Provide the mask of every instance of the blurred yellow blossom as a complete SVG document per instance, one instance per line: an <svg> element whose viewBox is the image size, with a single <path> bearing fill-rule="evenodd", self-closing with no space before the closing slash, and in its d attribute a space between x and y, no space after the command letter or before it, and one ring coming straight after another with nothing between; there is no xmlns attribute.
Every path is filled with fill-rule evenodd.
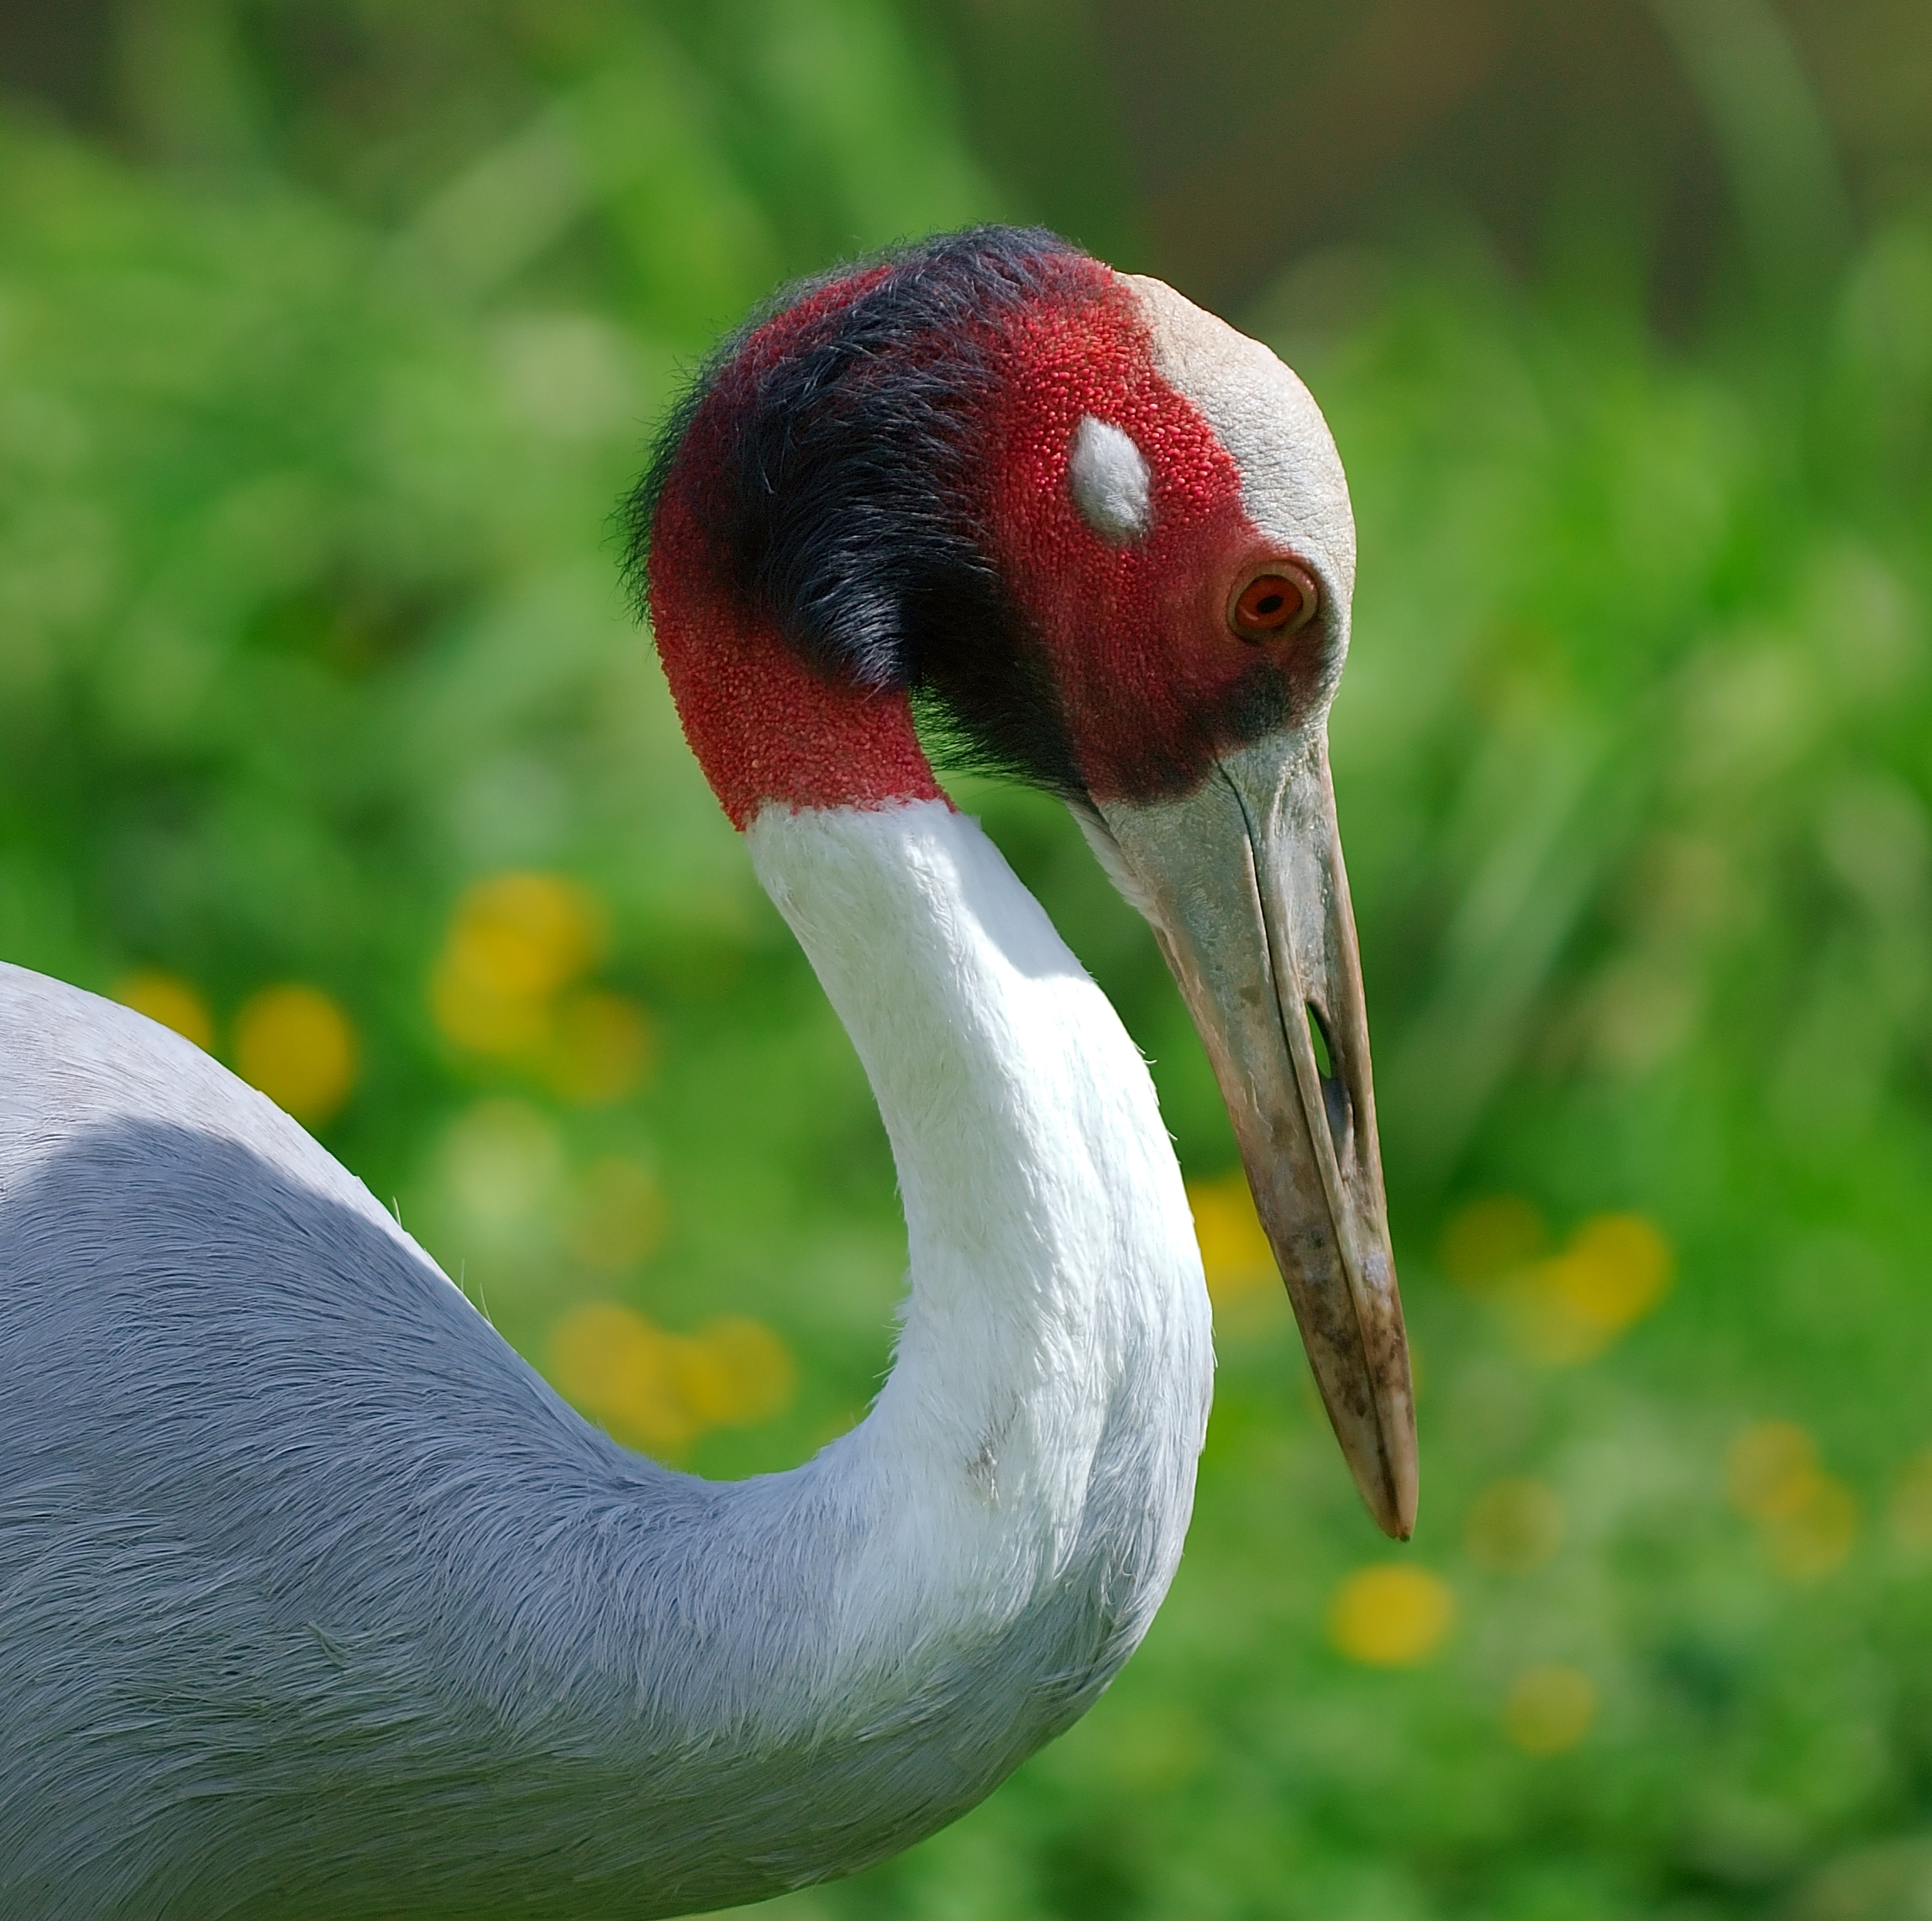
<svg viewBox="0 0 1932 1921"><path fill-rule="evenodd" d="M1513 1574L1530 1572L1548 1561L1562 1541L1564 1526L1563 1508L1557 1494L1546 1483L1533 1478L1516 1477L1495 1482L1473 1504L1465 1525L1464 1542L1471 1559L1488 1572Z"/></svg>
<svg viewBox="0 0 1932 1921"><path fill-rule="evenodd" d="M683 1347L683 1383L687 1401L697 1418L706 1425L750 1425L774 1417L789 1407L796 1389L796 1367L789 1350L771 1328L748 1317L726 1317L708 1323Z"/></svg>
<svg viewBox="0 0 1932 1921"><path fill-rule="evenodd" d="M1449 1630L1454 1614L1453 1598L1445 1582L1426 1570L1412 1566L1384 1564L1357 1571L1341 1584L1331 1599L1328 1616L1329 1637L1338 1650L1351 1659L1372 1666L1406 1666L1423 1663L1436 1651Z"/></svg>
<svg viewBox="0 0 1932 1921"><path fill-rule="evenodd" d="M581 1305L564 1316L554 1331L551 1345L551 1376L559 1391L585 1415L605 1426L615 1437L649 1451L675 1451L696 1437L700 1425L683 1392L674 1337L627 1306L609 1301Z"/></svg>
<svg viewBox="0 0 1932 1921"><path fill-rule="evenodd" d="M1675 1262L1667 1241L1653 1223L1634 1215L1607 1215L1584 1222L1564 1252L1548 1263L1551 1283L1580 1323L1614 1334L1649 1312L1662 1299L1671 1279Z"/></svg>
<svg viewBox="0 0 1932 1921"><path fill-rule="evenodd" d="M691 1337L671 1334L621 1303L596 1302L572 1310L553 1331L550 1376L564 1397L619 1439L650 1451L676 1455L708 1426L749 1425L773 1417L789 1405L795 1387L795 1368L789 1352L776 1334L759 1322L737 1317L712 1321Z"/></svg>
<svg viewBox="0 0 1932 1921"><path fill-rule="evenodd" d="M347 1015L333 999L311 985L288 984L263 989L245 1003L236 1016L234 1032L235 1066L240 1076L298 1120L309 1124L324 1123L339 1110L354 1087L358 1068L356 1039Z"/></svg>
<svg viewBox="0 0 1932 1921"><path fill-rule="evenodd" d="M1511 1336L1524 1357L1546 1367L1568 1365L1594 1357L1658 1304L1668 1289L1675 1262L1669 1246L1656 1226L1639 1215L1612 1213L1583 1221L1562 1251L1524 1268L1509 1290L1506 1305Z"/></svg>
<svg viewBox="0 0 1932 1921"><path fill-rule="evenodd" d="M601 910L586 890L562 876L512 871L474 883L459 900L431 983L432 1009L438 1026L449 1039L476 1053L512 1056L538 1047L547 1038L552 997L593 968L602 953L605 935Z"/></svg>
<svg viewBox="0 0 1932 1921"><path fill-rule="evenodd" d="M611 990L576 985L601 958L607 939L603 913L595 898L577 883L554 874L514 871L475 883L459 900L431 980L431 1006L438 1027L449 1040L474 1053L517 1062L565 1100L590 1105L620 1100L641 1086L654 1063L655 1032L648 1014L633 1000Z"/></svg>
<svg viewBox="0 0 1932 1921"><path fill-rule="evenodd" d="M1889 1511L1890 1530L1897 1544L1914 1556L1932 1554L1932 1448L1912 1456L1902 1470L1894 1488Z"/></svg>
<svg viewBox="0 0 1932 1921"><path fill-rule="evenodd" d="M1566 1750L1583 1741L1593 1722L1598 1707L1598 1692L1588 1677L1575 1667L1558 1663L1536 1666L1524 1672L1511 1686L1504 1699L1502 1718L1504 1732L1515 1745L1532 1756L1549 1756Z"/></svg>
<svg viewBox="0 0 1932 1921"><path fill-rule="evenodd" d="M662 1195L653 1171L641 1162L621 1157L606 1157L591 1164L581 1178L569 1216L565 1237L571 1251L587 1268L614 1273L636 1265L654 1252L662 1234L664 1215Z"/></svg>
<svg viewBox="0 0 1932 1921"><path fill-rule="evenodd" d="M1840 1566L1856 1543L1861 1521L1856 1497L1845 1483L1821 1468L1813 1436L1793 1423L1774 1420L1756 1424L1736 1437L1726 1457L1725 1485L1732 1504L1758 1523L1767 1556L1778 1572L1799 1581L1818 1578Z"/></svg>
<svg viewBox="0 0 1932 1921"><path fill-rule="evenodd" d="M112 998L174 1031L208 1052L213 1051L214 1037L213 1020L205 999L188 981L161 971L144 970L124 976L113 988Z"/></svg>
<svg viewBox="0 0 1932 1921"><path fill-rule="evenodd" d="M1245 1172L1238 1166L1220 1178L1188 1184L1188 1193L1210 1294L1218 1305L1275 1283L1278 1271L1270 1246L1258 1218Z"/></svg>
<svg viewBox="0 0 1932 1921"><path fill-rule="evenodd" d="M512 871L475 883L460 899L452 932L449 953L457 964L491 992L508 997L540 998L578 979L601 958L605 938L603 916L596 901L580 884L560 875Z"/></svg>
<svg viewBox="0 0 1932 1921"><path fill-rule="evenodd" d="M1549 1238L1542 1217L1532 1204L1517 1196L1494 1196L1473 1202L1452 1217L1442 1232L1439 1252L1442 1267L1459 1284L1475 1289L1485 1288L1518 1270L1542 1253Z"/></svg>

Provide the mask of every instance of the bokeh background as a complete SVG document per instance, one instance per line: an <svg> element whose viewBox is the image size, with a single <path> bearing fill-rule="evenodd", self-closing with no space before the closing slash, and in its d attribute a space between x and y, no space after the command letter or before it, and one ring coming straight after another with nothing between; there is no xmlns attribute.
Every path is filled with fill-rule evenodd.
<svg viewBox="0 0 1932 1921"><path fill-rule="evenodd" d="M861 1878L780 1903L782 1921L1420 1921L1431 1917L1923 1921L1932 1899L1932 11L1903 0L7 0L0 20L0 954L138 1005L208 1047L316 1129L576 1404L631 1443L711 1475L791 1463L861 1415L884 1367L905 1252L886 1148L857 1064L696 773L617 585L613 507L684 368L777 280L893 239L984 218L1039 219L1225 312L1300 367L1330 414L1353 481L1362 541L1355 655L1333 718L1334 758L1371 999L1394 1229L1420 1363L1425 1506L1412 1547L1381 1542L1348 1489L1257 1235L1207 1070L1150 945L1051 804L962 783L1151 1054L1198 1208L1223 1365L1187 1561L1145 1649L1089 1718L950 1832Z"/></svg>

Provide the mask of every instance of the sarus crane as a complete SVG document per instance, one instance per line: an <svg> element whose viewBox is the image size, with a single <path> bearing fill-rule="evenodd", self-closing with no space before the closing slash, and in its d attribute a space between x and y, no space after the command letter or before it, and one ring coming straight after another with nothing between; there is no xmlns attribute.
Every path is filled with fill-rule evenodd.
<svg viewBox="0 0 1932 1921"><path fill-rule="evenodd" d="M1120 274L1046 233L988 227L927 240L786 291L721 348L666 426L630 507L635 579L689 742L858 1049L890 1136L909 1236L911 1281L891 1370L864 1422L790 1472L714 1484L629 1452L567 1407L365 1190L291 1120L192 1045L130 1011L19 968L0 969L0 1913L26 1917L659 1917L750 1900L873 1864L960 1814L1090 1705L1142 1637L1178 1564L1210 1399L1210 1312L1183 1184L1144 1063L1108 1004L977 826L948 803L921 738L1062 797L1168 961L1209 1051L1335 1431L1374 1519L1406 1537L1416 1502L1411 1388L1379 1167L1361 978L1326 757L1326 716L1347 648L1355 541L1342 466L1314 400L1273 354L1155 281Z"/></svg>

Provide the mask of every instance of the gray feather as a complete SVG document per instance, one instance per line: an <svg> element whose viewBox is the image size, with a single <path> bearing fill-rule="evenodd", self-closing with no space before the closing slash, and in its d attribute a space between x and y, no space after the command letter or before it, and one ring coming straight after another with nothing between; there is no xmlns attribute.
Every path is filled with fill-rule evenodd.
<svg viewBox="0 0 1932 1921"><path fill-rule="evenodd" d="M804 1727L786 1703L818 1654L857 1515L822 1457L788 1474L711 1485L628 1453L568 1409L361 1189L287 1120L195 1050L124 1010L15 968L0 968L0 1913L58 1916L662 1916L753 1898L876 1861L956 1816L1088 1704L1140 1638L1170 1572L1186 1502L1150 1504L1137 1477L1095 1490L1060 1578L996 1631L911 1648L881 1685Z"/></svg>

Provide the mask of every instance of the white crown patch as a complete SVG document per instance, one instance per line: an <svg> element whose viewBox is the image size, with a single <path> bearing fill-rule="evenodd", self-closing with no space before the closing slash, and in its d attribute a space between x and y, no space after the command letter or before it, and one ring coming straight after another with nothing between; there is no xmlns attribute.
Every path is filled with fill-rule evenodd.
<svg viewBox="0 0 1932 1921"><path fill-rule="evenodd" d="M1147 462L1133 439L1121 428L1088 414L1081 418L1073 439L1068 481L1074 501L1084 519L1104 539L1116 546L1144 538L1152 526L1151 475Z"/></svg>

